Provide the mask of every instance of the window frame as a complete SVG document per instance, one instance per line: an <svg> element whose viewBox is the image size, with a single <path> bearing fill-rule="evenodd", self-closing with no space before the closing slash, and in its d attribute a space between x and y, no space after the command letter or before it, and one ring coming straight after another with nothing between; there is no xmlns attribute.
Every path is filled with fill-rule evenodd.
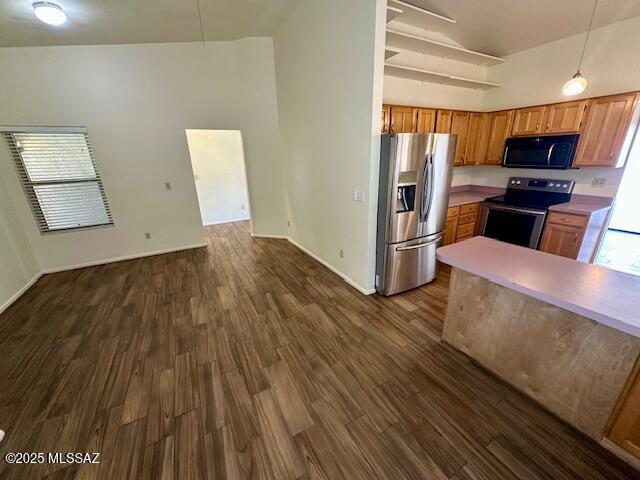
<svg viewBox="0 0 640 480"><path fill-rule="evenodd" d="M45 235L89 229L109 227L115 225L103 182L99 171L86 127L30 127L0 126L0 130L7 143L16 168L20 182L40 233ZM86 144L89 156L95 176L90 178L71 178L59 180L39 180L33 181L23 158L15 135L20 133L31 134L41 134L45 135L66 134L82 135ZM35 187L53 185L73 185L75 184L93 184L97 186L107 218L106 222L60 228L51 228L48 222L37 194Z"/></svg>

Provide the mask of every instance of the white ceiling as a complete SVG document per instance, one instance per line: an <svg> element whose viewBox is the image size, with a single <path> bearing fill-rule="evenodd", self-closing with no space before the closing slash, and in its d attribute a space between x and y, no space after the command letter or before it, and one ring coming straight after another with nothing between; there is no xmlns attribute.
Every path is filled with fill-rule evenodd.
<svg viewBox="0 0 640 480"><path fill-rule="evenodd" d="M35 0L0 0L0 47L15 46L138 43L199 41L201 37L197 0L51 0L63 7L68 16L68 21L61 27L46 26L34 17L31 5ZM271 36L300 0L199 0L205 40L234 40L240 38L256 36Z"/></svg>
<svg viewBox="0 0 640 480"><path fill-rule="evenodd" d="M439 14L455 19L456 24L443 24L439 31L455 42L467 48L498 56L503 56L577 34L586 31L595 0L403 0L408 3L425 8ZM594 21L594 27L604 26L640 15L640 0L599 0Z"/></svg>

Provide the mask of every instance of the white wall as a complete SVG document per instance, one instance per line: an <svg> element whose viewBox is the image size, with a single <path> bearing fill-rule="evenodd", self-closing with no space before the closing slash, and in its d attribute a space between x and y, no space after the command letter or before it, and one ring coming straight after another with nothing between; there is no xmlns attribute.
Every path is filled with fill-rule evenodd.
<svg viewBox="0 0 640 480"><path fill-rule="evenodd" d="M585 33L553 42L508 56L504 64L489 67L487 76L489 81L503 83L503 87L487 91L483 101L484 110L495 110L568 100L562 94L562 86L575 73L585 35ZM585 98L629 91L640 90L640 16L631 19L594 30L591 34L581 70L589 83L587 89L580 95L572 98Z"/></svg>
<svg viewBox="0 0 640 480"><path fill-rule="evenodd" d="M0 171L42 269L48 270L160 250L186 247L203 242L203 232L184 129L237 129L243 132L255 233L284 234L285 221L272 38L253 38L232 42L63 47L0 49L0 125L87 125L116 226L42 236L38 231L14 171L6 148L0 148ZM172 189L166 191L163 184L171 181ZM152 239L145 240L144 232L151 232Z"/></svg>
<svg viewBox="0 0 640 480"><path fill-rule="evenodd" d="M40 270L30 244L20 222L16 211L3 184L0 180L0 313L4 310L15 297L20 292L39 274Z"/></svg>
<svg viewBox="0 0 640 480"><path fill-rule="evenodd" d="M562 93L562 85L575 73L585 34L560 40L508 56L506 63L488 67L487 80L504 84L499 88L487 90L483 97L482 110L489 111L569 100ZM594 30L591 34L581 72L588 78L589 84L585 92L576 98L585 98L629 91L640 90L640 16L629 20ZM614 196L622 177L623 169L590 167L560 172L551 171L519 169L515 170L496 167L467 167L454 169L454 185L469 183L505 187L509 176L513 175L549 178L574 179L576 183L575 193L601 196ZM593 179L598 177L607 179L604 187L591 187Z"/></svg>
<svg viewBox="0 0 640 480"><path fill-rule="evenodd" d="M382 101L382 69L376 59L381 58L382 38L383 24L379 21L384 15L384 1L356 0L303 0L274 37L278 99L285 163L285 182L287 197L287 215L290 222L289 237L366 291L373 289L376 196L379 155L379 113ZM352 201L352 189L364 190L366 201L362 203ZM340 258L340 249L344 250L344 258Z"/></svg>
<svg viewBox="0 0 640 480"><path fill-rule="evenodd" d="M241 132L236 130L198 130L188 129L186 132L189 150L195 181L202 222L206 225L249 219L248 195L246 185L244 163L244 156Z"/></svg>

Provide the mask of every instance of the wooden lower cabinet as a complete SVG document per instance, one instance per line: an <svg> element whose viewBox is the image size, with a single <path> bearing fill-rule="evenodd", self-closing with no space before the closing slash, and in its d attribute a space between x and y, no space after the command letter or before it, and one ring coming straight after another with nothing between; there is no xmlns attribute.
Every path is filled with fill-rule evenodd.
<svg viewBox="0 0 640 480"><path fill-rule="evenodd" d="M539 250L585 262L591 261L597 247L599 238L609 209L603 209L593 213L582 215L563 213L554 211L550 212L546 222Z"/></svg>
<svg viewBox="0 0 640 480"><path fill-rule="evenodd" d="M608 438L622 448L640 459L640 361L636 366L619 400L611 420Z"/></svg>
<svg viewBox="0 0 640 480"><path fill-rule="evenodd" d="M472 203L454 207L449 207L447 215L447 219L444 242L445 246L474 236L476 232L477 221L480 209L480 203Z"/></svg>
<svg viewBox="0 0 640 480"><path fill-rule="evenodd" d="M576 259L583 233L583 228L569 225L551 224L546 225L540 248L541 251L569 258Z"/></svg>

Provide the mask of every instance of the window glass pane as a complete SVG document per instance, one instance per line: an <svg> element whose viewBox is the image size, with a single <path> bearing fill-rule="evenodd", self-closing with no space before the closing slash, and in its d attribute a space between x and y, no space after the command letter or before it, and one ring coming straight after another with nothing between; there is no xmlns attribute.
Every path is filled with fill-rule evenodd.
<svg viewBox="0 0 640 480"><path fill-rule="evenodd" d="M39 185L33 187L36 196L43 216L49 230L56 230L83 227L111 223L103 199L99 184L95 182L82 183Z"/></svg>
<svg viewBox="0 0 640 480"><path fill-rule="evenodd" d="M84 134L80 133L63 134L25 133L14 133L14 139L30 181L36 182L84 179L96 179L96 174L91 157L91 153Z"/></svg>

